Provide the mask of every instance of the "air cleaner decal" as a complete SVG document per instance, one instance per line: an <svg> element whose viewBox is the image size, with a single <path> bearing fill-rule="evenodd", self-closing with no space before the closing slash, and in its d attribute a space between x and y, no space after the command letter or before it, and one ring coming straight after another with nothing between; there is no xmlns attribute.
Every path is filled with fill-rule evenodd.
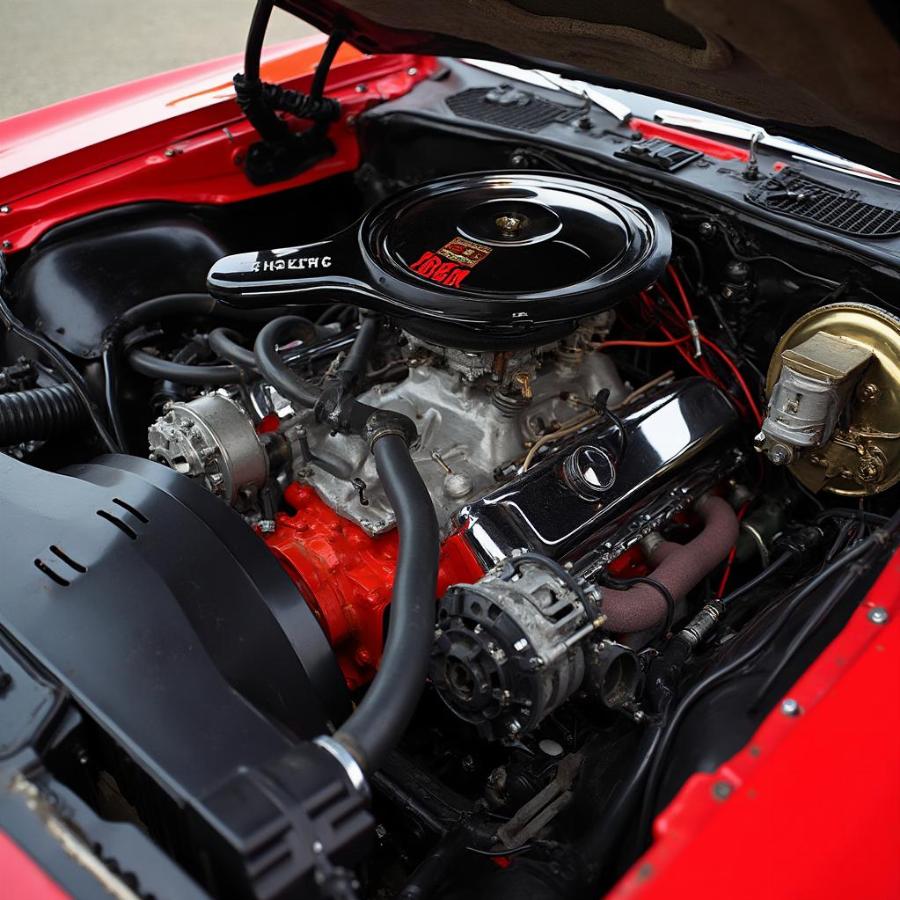
<svg viewBox="0 0 900 900"><path fill-rule="evenodd" d="M418 260L409 266L410 270L432 281L451 287L459 286L468 275L473 267L484 260L491 252L492 248L458 237L450 240L436 252L425 251Z"/></svg>
<svg viewBox="0 0 900 900"><path fill-rule="evenodd" d="M491 248L481 244L459 237L449 240L438 252L439 255L466 267L471 268L484 260L491 253Z"/></svg>

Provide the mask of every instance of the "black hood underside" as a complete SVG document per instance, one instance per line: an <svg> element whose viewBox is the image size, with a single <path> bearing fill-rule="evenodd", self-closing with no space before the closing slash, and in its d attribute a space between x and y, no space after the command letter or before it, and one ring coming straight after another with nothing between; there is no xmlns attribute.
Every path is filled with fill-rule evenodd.
<svg viewBox="0 0 900 900"><path fill-rule="evenodd" d="M738 118L887 172L900 171L900 13L893 0L777 0L763 5L739 0L527 0L418 0L314 0L276 0L277 4L326 32L341 29L350 43L368 53L414 53L486 59L551 70L608 85L639 91Z"/></svg>

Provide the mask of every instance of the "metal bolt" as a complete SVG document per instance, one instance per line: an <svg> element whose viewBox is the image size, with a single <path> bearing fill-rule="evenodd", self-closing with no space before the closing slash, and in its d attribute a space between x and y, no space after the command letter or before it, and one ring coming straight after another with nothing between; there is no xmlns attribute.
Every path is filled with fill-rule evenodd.
<svg viewBox="0 0 900 900"><path fill-rule="evenodd" d="M0 214L7 214L11 212L11 208L7 205L3 204L5 205L0 206Z"/></svg>
<svg viewBox="0 0 900 900"><path fill-rule="evenodd" d="M699 226L699 233L702 237L707 238L713 235L716 229L714 223L707 221L702 221Z"/></svg>
<svg viewBox="0 0 900 900"><path fill-rule="evenodd" d="M276 524L274 520L268 519L264 519L259 521L259 532L266 534L272 534L276 529Z"/></svg>
<svg viewBox="0 0 900 900"><path fill-rule="evenodd" d="M551 739L542 739L538 745L539 749L546 755L555 758L563 755L564 749L562 745L556 741Z"/></svg>
<svg viewBox="0 0 900 900"><path fill-rule="evenodd" d="M358 93L362 93L367 92L368 88L366 84L360 83L355 86L355 91Z"/></svg>
<svg viewBox="0 0 900 900"><path fill-rule="evenodd" d="M419 70L415 67L409 67L407 70L407 75L411 77L413 77L417 75Z"/></svg>
<svg viewBox="0 0 900 900"><path fill-rule="evenodd" d="M0 246L4 250L8 250L12 249L12 245L11 241L7 240L4 240Z"/></svg>
<svg viewBox="0 0 900 900"><path fill-rule="evenodd" d="M168 158L173 158L176 154L175 150L171 148L164 150L164 156Z"/></svg>
<svg viewBox="0 0 900 900"><path fill-rule="evenodd" d="M771 463L775 465L786 465L791 461L792 455L791 451L783 445L779 444L769 448L767 455Z"/></svg>
<svg viewBox="0 0 900 900"><path fill-rule="evenodd" d="M801 714L801 708L797 700L790 698L785 698L781 704L781 713L787 716L797 716Z"/></svg>
<svg viewBox="0 0 900 900"><path fill-rule="evenodd" d="M728 781L716 781L712 787L712 795L718 800L726 800L733 792L733 787Z"/></svg>
<svg viewBox="0 0 900 900"><path fill-rule="evenodd" d="M880 394L880 390L877 384L869 382L860 386L858 393L861 402L866 403L871 403L877 400Z"/></svg>
<svg viewBox="0 0 900 900"><path fill-rule="evenodd" d="M889 615L886 609L882 607L874 607L868 612L868 617L871 622L877 625L885 624L888 621Z"/></svg>
<svg viewBox="0 0 900 900"><path fill-rule="evenodd" d="M472 479L465 473L450 473L445 478L443 484L444 491L447 496L454 499L461 499L469 495L472 491L474 487Z"/></svg>
<svg viewBox="0 0 900 900"><path fill-rule="evenodd" d="M860 479L865 482L870 482L878 480L881 473L881 467L875 459L870 458L860 461L858 468L858 474Z"/></svg>

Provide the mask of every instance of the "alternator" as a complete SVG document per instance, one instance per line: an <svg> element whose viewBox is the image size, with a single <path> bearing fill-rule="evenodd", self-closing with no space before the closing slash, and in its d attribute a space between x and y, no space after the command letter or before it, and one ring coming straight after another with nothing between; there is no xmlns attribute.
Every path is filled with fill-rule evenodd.
<svg viewBox="0 0 900 900"><path fill-rule="evenodd" d="M556 565L532 554L520 554L496 567L477 583L452 586L439 604L437 636L433 652L431 678L443 700L458 716L475 725L479 733L487 739L515 737L534 728L544 717L571 696L583 684L587 663L585 641L605 620L596 609L597 596Z"/></svg>

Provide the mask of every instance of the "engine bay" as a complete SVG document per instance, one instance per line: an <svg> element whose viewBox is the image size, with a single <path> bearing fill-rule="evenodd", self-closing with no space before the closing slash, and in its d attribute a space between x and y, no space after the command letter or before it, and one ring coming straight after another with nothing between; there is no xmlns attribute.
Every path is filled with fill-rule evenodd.
<svg viewBox="0 0 900 900"><path fill-rule="evenodd" d="M60 224L4 265L0 416L4 671L30 671L34 694L22 743L34 756L27 791L51 784L71 817L126 873L147 839L138 896L167 896L152 881L183 878L177 896L287 897L302 889L336 897L594 896L614 883L650 843L653 819L694 772L711 770L735 754L856 609L897 539L900 468L900 230L853 234L762 208L784 171L761 176L757 160L685 157L641 134L603 128L590 108L449 60L407 96L371 107L356 123L363 158L355 172L226 207L144 202ZM875 185L871 204L896 202L896 189Z"/></svg>

